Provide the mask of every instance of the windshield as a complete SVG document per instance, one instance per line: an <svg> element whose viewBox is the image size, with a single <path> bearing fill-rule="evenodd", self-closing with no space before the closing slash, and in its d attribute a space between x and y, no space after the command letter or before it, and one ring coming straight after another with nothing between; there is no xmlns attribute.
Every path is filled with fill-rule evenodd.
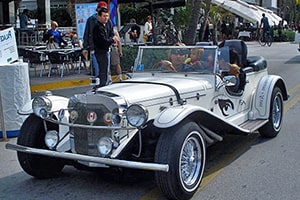
<svg viewBox="0 0 300 200"><path fill-rule="evenodd" d="M135 61L134 70L136 72L177 72L207 73L211 74L215 72L216 68L216 60L218 57L218 50L216 46L159 46L140 46L139 49L138 55Z"/></svg>

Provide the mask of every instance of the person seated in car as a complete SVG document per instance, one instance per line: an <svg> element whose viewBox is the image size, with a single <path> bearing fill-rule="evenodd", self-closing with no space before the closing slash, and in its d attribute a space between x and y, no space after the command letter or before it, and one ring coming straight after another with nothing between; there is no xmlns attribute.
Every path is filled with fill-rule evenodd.
<svg viewBox="0 0 300 200"><path fill-rule="evenodd" d="M204 52L204 49L202 48L192 48L190 51L190 57L185 60L185 63L190 65L197 71L199 71L203 69L204 67L204 62L200 59L202 59L202 56Z"/></svg>
<svg viewBox="0 0 300 200"><path fill-rule="evenodd" d="M189 50L186 48L174 48L170 49L168 57L169 57L169 60L162 60L158 63L156 65L160 67L162 70L164 69L172 71L181 72L185 72L194 71L193 67L185 62L189 55ZM176 43L175 47L176 46L185 46L185 44L181 43Z"/></svg>

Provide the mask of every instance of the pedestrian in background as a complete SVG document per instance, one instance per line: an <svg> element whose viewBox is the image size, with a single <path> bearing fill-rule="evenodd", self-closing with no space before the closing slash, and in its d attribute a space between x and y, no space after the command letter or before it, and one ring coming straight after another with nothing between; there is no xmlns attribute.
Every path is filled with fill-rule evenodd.
<svg viewBox="0 0 300 200"><path fill-rule="evenodd" d="M118 78L118 81L122 81L122 71L120 62L120 58L123 56L122 51L122 44L121 44L119 35L117 30L114 30L114 34L118 39L117 43L112 45L110 59L111 62L110 63L111 67L115 67L116 69L117 74ZM111 79L111 74L110 76L110 81Z"/></svg>
<svg viewBox="0 0 300 200"><path fill-rule="evenodd" d="M282 37L283 25L281 19L278 24L278 39L280 43L283 39Z"/></svg>
<svg viewBox="0 0 300 200"><path fill-rule="evenodd" d="M262 14L262 15L260 27L262 30L263 38L265 38L267 32L270 31L270 27L268 19L265 15L265 13Z"/></svg>
<svg viewBox="0 0 300 200"><path fill-rule="evenodd" d="M97 11L101 8L106 8L108 7L106 2L102 1L100 1L97 5L96 12L88 18L86 24L84 32L83 41L83 51L82 53L86 60L88 56L88 52L90 52L90 55L92 62L94 73L93 73L95 77L99 76L99 68L97 60L95 56L95 47L93 39L93 31L98 21L97 15Z"/></svg>
<svg viewBox="0 0 300 200"><path fill-rule="evenodd" d="M29 11L28 9L24 9L21 15L20 16L20 28L25 31L29 30L28 29L28 24L30 24Z"/></svg>
<svg viewBox="0 0 300 200"><path fill-rule="evenodd" d="M67 46L67 42L63 39L64 35L58 28L58 23L56 21L52 21L51 23L51 27L47 32L48 39L47 40L47 48L50 49L56 49L58 48Z"/></svg>
<svg viewBox="0 0 300 200"><path fill-rule="evenodd" d="M129 35L131 42L137 43L140 36L140 31L141 29L139 25L135 23L137 22L136 21L133 17L130 21L131 25L132 25L129 32Z"/></svg>
<svg viewBox="0 0 300 200"><path fill-rule="evenodd" d="M153 29L152 20L151 16L149 16L148 15L147 20L144 27L144 31L147 38L146 42L152 42L153 38L153 31L152 33Z"/></svg>
<svg viewBox="0 0 300 200"><path fill-rule="evenodd" d="M113 31L113 26L110 20L109 19L108 9L103 7L101 7L98 11L97 16L98 20L93 31L93 39L95 51L95 54L99 68L99 73L100 83L99 88L108 84L109 62L109 51L112 44L117 44L118 41L119 43L119 39L116 35L115 37Z"/></svg>

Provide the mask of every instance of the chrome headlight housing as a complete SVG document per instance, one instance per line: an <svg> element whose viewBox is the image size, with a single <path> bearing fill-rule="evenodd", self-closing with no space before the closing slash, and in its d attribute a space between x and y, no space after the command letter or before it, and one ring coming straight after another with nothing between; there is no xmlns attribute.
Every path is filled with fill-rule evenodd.
<svg viewBox="0 0 300 200"><path fill-rule="evenodd" d="M148 111L144 106L137 104L133 104L129 106L126 112L126 116L129 124L135 127L140 127L144 125L147 122L148 118Z"/></svg>
<svg viewBox="0 0 300 200"><path fill-rule="evenodd" d="M75 106L76 108L76 106L79 102L79 100L75 94L73 97L72 95L69 99L68 105L68 109L73 109Z"/></svg>
<svg viewBox="0 0 300 200"><path fill-rule="evenodd" d="M105 156L109 155L112 151L113 149L113 145L114 143L112 139L108 137L104 137L100 138L100 139L97 144L98 151L101 155L105 157Z"/></svg>
<svg viewBox="0 0 300 200"><path fill-rule="evenodd" d="M36 113L34 114L44 119L45 118L46 118L48 113L51 109L52 108L52 104L50 100L48 98L41 96L37 97L36 96L33 100L32 105L33 112Z"/></svg>
<svg viewBox="0 0 300 200"><path fill-rule="evenodd" d="M58 132L54 130L51 130L47 132L44 139L45 143L49 149L54 149L57 145L59 141L59 136Z"/></svg>

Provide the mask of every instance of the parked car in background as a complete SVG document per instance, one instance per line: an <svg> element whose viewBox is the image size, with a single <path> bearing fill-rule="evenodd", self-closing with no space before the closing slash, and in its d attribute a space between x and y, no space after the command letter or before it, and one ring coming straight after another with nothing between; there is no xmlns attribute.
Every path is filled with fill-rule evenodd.
<svg viewBox="0 0 300 200"><path fill-rule="evenodd" d="M99 88L95 87L83 94L75 94L69 98L52 95L49 91L44 95L35 98L18 112L29 115L22 127L16 144L7 143L6 148L17 151L19 162L24 171L33 177L42 178L51 178L59 175L65 165L83 166L93 168L109 167L130 168L155 171L155 178L158 187L167 198L174 199L190 199L197 190L202 180L206 161L206 149L216 142L221 142L226 134L248 135L256 131L263 137L271 138L276 137L282 127L283 115L283 101L289 99L284 81L280 76L268 74L267 63L262 56L247 56L247 48L244 42L239 40L232 40L223 42L220 47L216 46L140 46L130 79ZM237 76L230 74L230 52L233 48L237 52L238 64L241 68ZM194 51L199 52L198 60L193 61L192 56ZM92 85L96 84L97 80L92 79Z"/></svg>

